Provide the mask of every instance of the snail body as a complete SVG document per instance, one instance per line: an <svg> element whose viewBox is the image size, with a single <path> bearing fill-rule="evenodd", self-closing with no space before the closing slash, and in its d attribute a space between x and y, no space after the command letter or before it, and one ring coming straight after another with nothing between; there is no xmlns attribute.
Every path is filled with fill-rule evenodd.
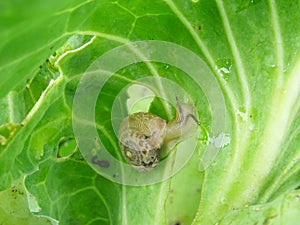
<svg viewBox="0 0 300 225"><path fill-rule="evenodd" d="M119 144L123 155L126 161L134 168L140 171L149 171L156 167L161 156L161 150L162 146L170 142L184 137L199 124L193 113L193 106L186 104L181 104L177 98L177 111L176 118L168 123L163 119L151 113L139 112L128 116L122 121L119 132Z"/></svg>

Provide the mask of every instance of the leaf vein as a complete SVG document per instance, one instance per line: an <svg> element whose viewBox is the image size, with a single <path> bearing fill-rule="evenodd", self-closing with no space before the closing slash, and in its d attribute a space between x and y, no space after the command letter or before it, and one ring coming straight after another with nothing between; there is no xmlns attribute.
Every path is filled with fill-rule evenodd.
<svg viewBox="0 0 300 225"><path fill-rule="evenodd" d="M249 109L251 108L251 100L249 88L248 83L246 76L245 68L244 68L241 56L239 52L236 40L233 34L229 20L222 1L220 0L216 0L217 5L220 13L221 18L223 22L223 25L227 35L228 42L231 48L232 53L237 67L238 73L237 73L240 84L241 83L243 95L243 100L245 104L246 110L246 114L249 113Z"/></svg>
<svg viewBox="0 0 300 225"><path fill-rule="evenodd" d="M212 68L213 69L215 74L219 74L218 73L218 68L212 56L206 46L195 31L194 30L192 26L187 19L179 10L174 3L170 0L165 0L165 1L173 12L183 24L186 28L195 41L201 51L202 51L206 58L209 64L210 68ZM230 101L229 101L232 108L237 110L238 108L236 99L232 91L226 82L218 76L216 75L216 78L222 86L225 93L225 94Z"/></svg>
<svg viewBox="0 0 300 225"><path fill-rule="evenodd" d="M277 87L282 85L283 83L283 76L284 78L283 71L284 58L283 43L281 33L276 5L275 1L273 0L269 0L269 5L271 13L272 29L273 27L274 36L276 43L276 55L277 65L279 69L278 71L279 73L277 85Z"/></svg>

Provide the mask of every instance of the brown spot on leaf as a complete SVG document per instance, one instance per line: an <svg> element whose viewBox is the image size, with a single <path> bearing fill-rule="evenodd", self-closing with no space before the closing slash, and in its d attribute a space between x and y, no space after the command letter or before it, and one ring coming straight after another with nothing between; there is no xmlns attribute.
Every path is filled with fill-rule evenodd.
<svg viewBox="0 0 300 225"><path fill-rule="evenodd" d="M92 157L91 162L96 165L97 165L102 168L108 168L110 165L109 161L105 160L99 160L98 161L97 156L93 156L95 157Z"/></svg>

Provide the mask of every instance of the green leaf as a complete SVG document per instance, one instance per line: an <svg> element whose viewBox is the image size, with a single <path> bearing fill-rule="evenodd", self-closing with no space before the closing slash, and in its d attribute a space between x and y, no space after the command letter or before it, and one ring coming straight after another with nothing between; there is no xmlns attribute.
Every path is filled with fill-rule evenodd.
<svg viewBox="0 0 300 225"><path fill-rule="evenodd" d="M31 214L28 208L28 203L26 193L24 188L23 179L21 178L12 183L12 187L4 191L0 192L0 200L1 198L0 207L0 220L1 224L6 225L14 224L27 225L33 225L37 224L42 225L48 225L52 224L46 219L37 217Z"/></svg>
<svg viewBox="0 0 300 225"><path fill-rule="evenodd" d="M40 165L39 170L26 179L26 186L32 195L29 199L29 204L32 206L31 211L38 215L46 215L56 221L63 224L106 224L110 221L118 224L118 215L119 203L118 199L120 191L119 186L106 180L95 173L83 160L80 156L74 157L68 160L62 159L56 159L53 155L53 149L47 149L48 155Z"/></svg>
<svg viewBox="0 0 300 225"><path fill-rule="evenodd" d="M300 1L209 0L121 1L98 0L76 1L67 0L16 2L10 0L0 2L0 78L0 158L1 224L19 224L48 223L38 217L46 217L54 224L210 224L295 224L300 213L298 195L300 163L300 78L300 32L298 28ZM139 52L137 59L144 59L157 53L148 40L158 40L173 44L171 51L160 51L160 57L167 59L176 59L173 64L169 62L141 60L116 70L112 76L99 72L96 82L87 87L88 91L103 82L103 87L96 97L94 123L101 145L95 140L89 145L95 145L97 154L105 147L113 158L124 162L118 146L117 131L123 117L134 111L148 110L170 122L175 116L176 96L185 103L193 104L201 125L197 132L197 145L189 161L172 177L166 180L141 186L132 186L113 182L114 177L103 177L101 163L93 165L81 147L74 123L78 117L75 110L77 89L83 82L86 72L100 65L98 60L125 44L134 43L128 51L115 55L115 59L103 64L118 67L119 59L130 61L135 53ZM189 151L189 139L185 138L167 158ZM184 54L177 54L178 46L193 53L207 64L196 63ZM88 104L92 96L86 96L86 107L81 108L83 113L89 113ZM150 177L149 173L141 174L132 172L136 179ZM114 176L122 179L122 165ZM187 73L200 66L195 77ZM106 171L112 170L111 161L106 161ZM82 125L88 130L91 125L85 120ZM128 92L134 83L140 88ZM222 110L223 104L217 100L223 98L226 109ZM184 67L178 67L176 63L184 61ZM215 128L224 125L222 129L215 133ZM208 146L216 146L212 152ZM21 181L25 176L25 185Z"/></svg>
<svg viewBox="0 0 300 225"><path fill-rule="evenodd" d="M285 194L273 201L266 204L260 205L255 205L248 207L236 210L234 210L221 220L220 224L224 225L225 224L236 224L243 220L243 224L290 224L290 225L298 223L300 215L299 214L299 190L289 193Z"/></svg>

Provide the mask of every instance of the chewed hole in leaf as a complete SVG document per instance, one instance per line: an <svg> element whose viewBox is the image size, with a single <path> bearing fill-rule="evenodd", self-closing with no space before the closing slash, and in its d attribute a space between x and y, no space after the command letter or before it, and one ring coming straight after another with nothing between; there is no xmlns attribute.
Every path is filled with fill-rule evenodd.
<svg viewBox="0 0 300 225"><path fill-rule="evenodd" d="M77 145L75 139L72 137L63 137L59 143L59 148L57 154L57 158L61 158L68 157L72 156L77 149Z"/></svg>

